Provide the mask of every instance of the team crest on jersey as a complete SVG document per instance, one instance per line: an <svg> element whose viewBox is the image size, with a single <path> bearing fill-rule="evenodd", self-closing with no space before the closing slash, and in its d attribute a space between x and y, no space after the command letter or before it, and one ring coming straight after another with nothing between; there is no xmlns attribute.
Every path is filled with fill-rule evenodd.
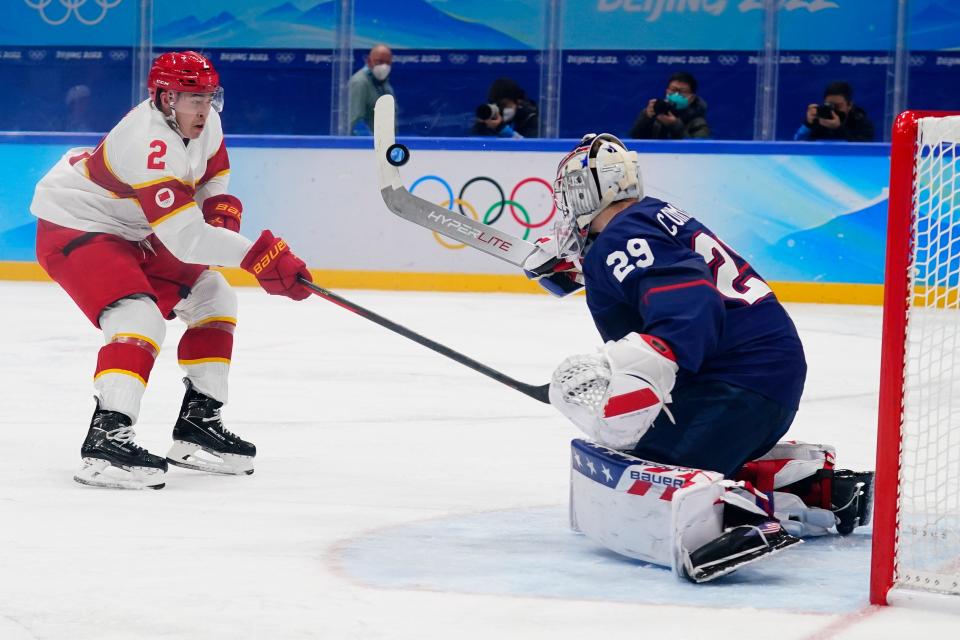
<svg viewBox="0 0 960 640"><path fill-rule="evenodd" d="M173 205L175 199L173 191L169 188L163 188L158 190L155 196L155 201L158 206L164 208L168 208Z"/></svg>

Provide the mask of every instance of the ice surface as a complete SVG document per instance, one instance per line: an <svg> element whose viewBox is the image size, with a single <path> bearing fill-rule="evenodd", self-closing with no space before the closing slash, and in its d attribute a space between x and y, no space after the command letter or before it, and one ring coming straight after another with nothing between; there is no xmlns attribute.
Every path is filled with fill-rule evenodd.
<svg viewBox="0 0 960 640"><path fill-rule="evenodd" d="M224 478L171 468L166 489L156 492L125 492L84 488L71 481L93 404L90 380L101 338L54 284L0 283L1 420L4 461L0 468L0 639L47 638L572 638L669 632L669 638L734 638L762 634L784 639L958 637L960 617L867 607L869 532L811 542L707 586L681 584L668 571L608 554L565 528L569 440L578 434L553 410L320 299L297 304L243 288L227 425L259 446L255 475ZM545 296L359 292L341 292L360 304L527 382L542 384L565 355L593 350L598 342L581 298L559 301ZM790 305L808 351L810 371L804 402L790 436L837 445L840 467L873 468L881 316L879 308ZM174 348L183 328L173 322L155 369L137 428L141 445L164 454L183 391Z"/></svg>

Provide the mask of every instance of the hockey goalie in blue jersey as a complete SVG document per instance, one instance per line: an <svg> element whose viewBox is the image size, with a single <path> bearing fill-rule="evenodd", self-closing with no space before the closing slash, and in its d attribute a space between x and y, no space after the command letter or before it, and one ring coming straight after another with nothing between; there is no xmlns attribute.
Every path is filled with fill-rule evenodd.
<svg viewBox="0 0 960 640"><path fill-rule="evenodd" d="M605 345L595 354L568 357L555 372L550 387L550 402L587 434L591 442L573 441L571 515L574 526L602 544L625 555L672 566L679 574L701 583L798 542L800 536L824 534L833 529L844 534L869 521L872 474L833 470L834 450L831 446L781 441L797 413L806 375L803 346L791 319L761 275L705 225L670 203L645 195L637 155L611 134L590 135L561 161L554 186L558 210L553 237L542 238L524 264L526 275L561 297L585 288L587 305ZM672 536L634 526L639 521L672 529Z"/></svg>

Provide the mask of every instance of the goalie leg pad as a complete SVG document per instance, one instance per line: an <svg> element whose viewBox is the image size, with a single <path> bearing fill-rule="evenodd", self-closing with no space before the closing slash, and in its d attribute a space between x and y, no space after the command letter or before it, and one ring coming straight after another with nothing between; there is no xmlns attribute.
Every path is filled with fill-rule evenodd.
<svg viewBox="0 0 960 640"><path fill-rule="evenodd" d="M719 499L726 491L719 473L652 463L578 438L572 442L570 507L571 527L602 546L622 555L671 568L681 576L686 549L697 549L723 533L723 503Z"/></svg>
<svg viewBox="0 0 960 640"><path fill-rule="evenodd" d="M779 442L767 453L746 463L737 474L736 479L751 482L758 490L768 493L786 487L815 476L819 471L833 469L837 455L833 446L791 441ZM808 505L829 508L830 486L824 486L825 494L822 495L820 483L810 487L810 496L801 496Z"/></svg>
<svg viewBox="0 0 960 640"><path fill-rule="evenodd" d="M871 521L873 473L834 469L836 452L833 446L790 441L777 443L768 453L746 464L737 474L737 479L749 482L771 497L776 515L794 535L824 535L826 529L835 525L838 533L846 536L857 527L866 525Z"/></svg>

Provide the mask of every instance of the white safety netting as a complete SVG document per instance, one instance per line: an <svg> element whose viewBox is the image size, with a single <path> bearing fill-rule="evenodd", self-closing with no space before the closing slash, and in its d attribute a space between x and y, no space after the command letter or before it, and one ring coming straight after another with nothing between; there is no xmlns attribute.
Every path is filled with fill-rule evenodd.
<svg viewBox="0 0 960 640"><path fill-rule="evenodd" d="M913 196L913 283L910 298L904 395L898 534L895 564L895 586L960 595L960 181L958 175L960 132L960 117L921 118L918 128Z"/></svg>

